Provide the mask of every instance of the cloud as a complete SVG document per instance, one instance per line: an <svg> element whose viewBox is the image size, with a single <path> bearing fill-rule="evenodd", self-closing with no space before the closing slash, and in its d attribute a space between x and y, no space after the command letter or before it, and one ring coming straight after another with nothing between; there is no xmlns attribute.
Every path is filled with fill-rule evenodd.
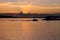
<svg viewBox="0 0 60 40"><path fill-rule="evenodd" d="M60 0L0 0L0 2L24 2L37 4L52 4L57 3L55 4L60 4Z"/></svg>
<svg viewBox="0 0 60 40"><path fill-rule="evenodd" d="M56 7L56 4L49 6L41 5L37 5L29 4L25 2L2 2L4 3L0 3L0 12L20 12L21 10L25 12L30 12L37 13L41 13L46 12L44 13L48 12L46 13L50 12L48 13L53 12L60 12L60 7L59 3Z"/></svg>
<svg viewBox="0 0 60 40"><path fill-rule="evenodd" d="M19 6L18 8L15 4L14 6L12 2L3 2L5 3L0 3L0 13L4 13L2 12L6 13L4 12L11 12L9 13L13 12L11 13L15 12L15 13L20 11Z"/></svg>

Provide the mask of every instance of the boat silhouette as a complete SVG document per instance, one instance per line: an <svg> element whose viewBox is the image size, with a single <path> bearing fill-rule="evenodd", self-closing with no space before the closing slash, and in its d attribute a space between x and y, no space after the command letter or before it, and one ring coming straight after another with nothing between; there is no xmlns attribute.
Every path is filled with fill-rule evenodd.
<svg viewBox="0 0 60 40"><path fill-rule="evenodd" d="M34 18L32 21L38 21L38 20Z"/></svg>

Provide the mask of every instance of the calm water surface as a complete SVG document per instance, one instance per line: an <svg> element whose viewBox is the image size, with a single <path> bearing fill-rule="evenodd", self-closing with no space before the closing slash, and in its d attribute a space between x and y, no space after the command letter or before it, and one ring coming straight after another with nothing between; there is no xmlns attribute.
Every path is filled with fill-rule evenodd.
<svg viewBox="0 0 60 40"><path fill-rule="evenodd" d="M29 19L25 18L26 19L22 18L13 18L15 19L11 18L0 18L0 40L60 40L60 21L46 21L39 19L37 19L39 20L35 22L33 21L26 21L27 20L31 20L33 19ZM24 20L25 20L25 21L21 21Z"/></svg>

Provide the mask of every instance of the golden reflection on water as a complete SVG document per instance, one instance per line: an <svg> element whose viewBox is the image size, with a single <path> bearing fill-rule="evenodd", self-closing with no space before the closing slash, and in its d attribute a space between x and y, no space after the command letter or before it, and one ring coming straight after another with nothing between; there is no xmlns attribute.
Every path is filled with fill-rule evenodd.
<svg viewBox="0 0 60 40"><path fill-rule="evenodd" d="M21 24L23 29L23 31L28 31L30 27L29 23L25 22L22 22Z"/></svg>
<svg viewBox="0 0 60 40"><path fill-rule="evenodd" d="M60 39L60 36L59 35L60 35L60 31L59 31L60 30L60 21L42 21L42 20L40 20L36 22L33 22L33 21L8 21L11 20L11 19L0 19L0 40L55 40L56 38L57 40ZM12 20L17 20L17 19L12 19ZM18 19L18 20L21 20L21 19ZM3 20L2 22L1 20ZM4 20L5 20L5 21Z"/></svg>
<svg viewBox="0 0 60 40"><path fill-rule="evenodd" d="M3 19L3 21L0 21L0 32L2 37L3 36L2 39L5 39L5 40L37 40L38 39L39 40L39 37L41 37L42 36L43 37L47 33L43 31L46 31L46 28L44 26L46 26L46 24L41 22L41 23L38 23L38 22L33 22L33 21L7 21L11 19ZM39 36L40 33L40 36ZM42 25L42 24L44 24ZM5 20L5 21L4 20ZM37 23L38 23L38 24ZM37 24L37 25L36 24ZM41 24L41 25L40 24ZM40 26L40 27L39 27ZM43 39L43 38L42 38Z"/></svg>

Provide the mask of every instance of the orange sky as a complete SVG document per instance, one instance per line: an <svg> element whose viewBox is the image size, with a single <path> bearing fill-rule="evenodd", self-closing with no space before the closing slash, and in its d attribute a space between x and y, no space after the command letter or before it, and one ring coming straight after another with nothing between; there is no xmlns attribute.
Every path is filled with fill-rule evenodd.
<svg viewBox="0 0 60 40"><path fill-rule="evenodd" d="M48 6L38 5L40 6L37 5L29 4L22 2L17 2L19 3L15 2L3 2L5 3L0 3L0 13L20 13L18 12L23 11L25 13L53 13L60 12L60 5Z"/></svg>

